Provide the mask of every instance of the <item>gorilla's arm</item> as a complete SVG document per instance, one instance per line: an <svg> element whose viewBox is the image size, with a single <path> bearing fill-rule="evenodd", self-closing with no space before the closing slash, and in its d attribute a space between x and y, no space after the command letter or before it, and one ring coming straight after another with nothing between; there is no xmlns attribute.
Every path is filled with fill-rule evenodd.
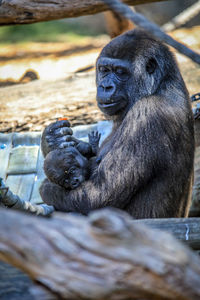
<svg viewBox="0 0 200 300"><path fill-rule="evenodd" d="M174 200L170 198L168 185L172 186L171 196L173 197L176 192L173 187L181 188L182 181L179 183L179 176L183 181L183 177L176 173L176 165L181 163L184 169L191 166L186 166L188 160L181 156L181 149L187 146L187 142L191 142L188 135L188 141L182 139L178 140L177 137L182 134L182 128L176 110L173 104L174 98L170 106L170 99L160 101L159 97L150 97L139 100L129 112L110 140L112 148L102 159L100 163L93 172L89 180L85 182L78 188L69 192L47 180L43 183L40 189L41 196L46 203L54 206L57 210L69 212L79 212L85 214L94 209L108 206L112 206L128 210L127 207L135 208L135 218L138 212L139 217L164 217L168 210L173 210L172 204ZM156 186L152 188L155 179ZM176 186L172 181L176 180ZM184 108L182 114L185 115ZM179 117L183 120L183 115ZM173 142L177 139L177 143ZM174 210L176 206L174 203Z"/></svg>

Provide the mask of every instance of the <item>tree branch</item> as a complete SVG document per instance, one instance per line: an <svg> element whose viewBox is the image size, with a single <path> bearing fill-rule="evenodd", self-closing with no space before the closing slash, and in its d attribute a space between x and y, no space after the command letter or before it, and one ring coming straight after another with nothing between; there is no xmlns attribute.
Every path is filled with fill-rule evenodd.
<svg viewBox="0 0 200 300"><path fill-rule="evenodd" d="M107 8L101 0L72 0L55 0L51 1L47 0L32 0L28 1L24 0L0 0L0 25L26 24L44 21L54 20L58 19L67 18L77 17L85 15L89 15L94 14L107 10ZM164 0L126 0L125 2L132 5L162 1Z"/></svg>
<svg viewBox="0 0 200 300"><path fill-rule="evenodd" d="M110 9L128 19L138 26L139 26L147 31L157 38L171 46L181 53L187 56L197 63L200 64L200 55L192 50L186 46L178 42L168 35L161 30L158 25L155 24L151 22L142 15L131 10L132 9L118 0L103 0L110 8Z"/></svg>
<svg viewBox="0 0 200 300"><path fill-rule="evenodd" d="M54 295L58 295L59 299L94 299L99 300L108 299L182 299L186 300L199 299L200 295L200 269L199 258L190 250L179 242L169 234L151 229L135 222L124 212L108 209L94 211L89 217L57 213L53 218L49 219L27 215L18 212L5 210L0 210L0 260L10 263L26 272L33 280Z"/></svg>

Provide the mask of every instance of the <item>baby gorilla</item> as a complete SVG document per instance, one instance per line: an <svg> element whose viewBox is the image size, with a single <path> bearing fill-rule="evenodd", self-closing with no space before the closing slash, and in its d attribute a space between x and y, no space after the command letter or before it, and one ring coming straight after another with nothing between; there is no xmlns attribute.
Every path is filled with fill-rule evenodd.
<svg viewBox="0 0 200 300"><path fill-rule="evenodd" d="M80 154L80 152L74 147L70 147L60 150L54 150L49 153L46 157L44 163L44 171L46 175L50 181L59 185L67 189L75 189L84 181L89 178L89 160Z"/></svg>
<svg viewBox="0 0 200 300"><path fill-rule="evenodd" d="M50 181L63 187L66 189L74 189L78 187L81 183L89 178L91 168L93 163L94 163L94 159L92 158L89 160L85 157L74 147L68 147L64 149L57 149L50 152L46 157L44 163L44 171L47 177ZM99 142L101 135L97 132L92 131L88 136L89 138L89 143L92 149L92 153L96 156L99 148Z"/></svg>

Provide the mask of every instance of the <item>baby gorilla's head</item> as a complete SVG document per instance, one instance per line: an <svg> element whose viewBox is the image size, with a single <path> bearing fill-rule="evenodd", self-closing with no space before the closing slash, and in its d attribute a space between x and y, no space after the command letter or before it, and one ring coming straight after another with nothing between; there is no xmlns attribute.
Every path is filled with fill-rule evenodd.
<svg viewBox="0 0 200 300"><path fill-rule="evenodd" d="M68 147L68 148L60 150L55 150L50 152L46 157L44 163L44 170L46 175L50 181L66 188L67 189L74 189L78 187L81 183L87 179L89 175L89 171L88 160L80 154L80 153L76 148L72 147Z"/></svg>

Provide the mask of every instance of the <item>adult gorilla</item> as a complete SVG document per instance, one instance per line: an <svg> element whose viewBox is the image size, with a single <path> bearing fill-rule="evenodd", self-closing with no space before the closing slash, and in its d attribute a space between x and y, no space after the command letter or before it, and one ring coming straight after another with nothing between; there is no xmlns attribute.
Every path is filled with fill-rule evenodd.
<svg viewBox="0 0 200 300"><path fill-rule="evenodd" d="M126 211L136 218L157 218L186 216L190 202L193 171L194 141L193 118L188 93L174 58L166 46L143 31L136 29L114 39L103 49L97 61L97 73L96 77L97 89L97 99L99 108L114 121L112 133L104 142L97 155L99 163L94 168L89 179L75 190L67 191L62 187L45 180L40 189L41 196L47 204L54 205L55 209L68 212L78 212L86 215L92 210L107 206L117 207ZM44 132L42 140L42 146L44 154L57 147L63 147L74 142L80 152L88 153L86 144L80 143L71 136L71 130L65 121L49 125Z"/></svg>

